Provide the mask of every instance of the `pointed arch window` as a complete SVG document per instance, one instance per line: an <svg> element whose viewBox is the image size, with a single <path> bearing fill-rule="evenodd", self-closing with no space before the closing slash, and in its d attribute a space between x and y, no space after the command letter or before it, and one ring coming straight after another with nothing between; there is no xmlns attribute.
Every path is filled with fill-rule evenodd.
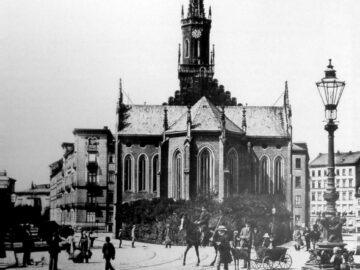
<svg viewBox="0 0 360 270"><path fill-rule="evenodd" d="M131 191L132 189L132 161L130 156L129 155L125 157L124 164L124 190L127 191Z"/></svg>
<svg viewBox="0 0 360 270"><path fill-rule="evenodd" d="M199 172L198 189L198 193L201 194L205 195L209 195L212 188L213 174L213 159L211 153L208 149L205 148L205 149L200 152L199 159Z"/></svg>
<svg viewBox="0 0 360 270"><path fill-rule="evenodd" d="M177 200L182 198L181 194L182 186L182 157L180 152L178 151L177 151L174 156L173 165L173 172L174 170L173 179L173 191L174 199L178 199Z"/></svg>
<svg viewBox="0 0 360 270"><path fill-rule="evenodd" d="M238 165L237 167L238 159L235 151L231 151L228 156L228 162L229 176L228 191L229 195L231 195L235 193L239 193L240 192L239 187L240 183L237 181L239 181L238 176Z"/></svg>
<svg viewBox="0 0 360 270"><path fill-rule="evenodd" d="M138 164L138 186L139 191L145 191L146 189L146 163L145 156L143 155L141 156L140 156Z"/></svg>
<svg viewBox="0 0 360 270"><path fill-rule="evenodd" d="M152 168L152 182L153 186L152 188L153 192L157 192L157 175L159 168L159 159L157 154L153 159Z"/></svg>
<svg viewBox="0 0 360 270"><path fill-rule="evenodd" d="M184 53L185 57L189 57L190 56L189 53L190 47L190 43L188 39L185 40L184 49Z"/></svg>
<svg viewBox="0 0 360 270"><path fill-rule="evenodd" d="M261 160L260 164L261 168L260 173L260 187L261 193L265 193L265 194L269 193L269 164L268 159L267 157L263 157Z"/></svg>
<svg viewBox="0 0 360 270"><path fill-rule="evenodd" d="M275 161L275 166L274 170L275 176L274 174L275 182L275 193L282 194L283 194L283 173L282 158L278 157Z"/></svg>

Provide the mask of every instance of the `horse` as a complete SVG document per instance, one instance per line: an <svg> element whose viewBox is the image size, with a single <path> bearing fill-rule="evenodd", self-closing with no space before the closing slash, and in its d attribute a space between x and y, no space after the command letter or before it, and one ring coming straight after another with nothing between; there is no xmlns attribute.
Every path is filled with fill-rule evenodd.
<svg viewBox="0 0 360 270"><path fill-rule="evenodd" d="M188 215L183 215L181 219L181 223L180 226L179 231L185 230L186 232L186 245L187 243L186 249L184 253L183 265L185 266L186 264L186 257L187 253L192 246L194 246L198 260L197 265L198 267L200 263L199 252L198 248L199 248L201 240L201 233L200 233L198 225L191 221L187 216Z"/></svg>
<svg viewBox="0 0 360 270"><path fill-rule="evenodd" d="M246 261L247 263L247 269L250 269L250 257L249 250L246 248L231 248L231 255L233 259L235 267L235 270L238 270L239 268L239 261L240 259Z"/></svg>

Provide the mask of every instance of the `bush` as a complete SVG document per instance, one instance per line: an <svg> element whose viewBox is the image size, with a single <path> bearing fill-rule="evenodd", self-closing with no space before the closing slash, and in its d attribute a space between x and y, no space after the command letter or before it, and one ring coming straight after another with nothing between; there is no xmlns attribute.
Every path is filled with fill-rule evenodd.
<svg viewBox="0 0 360 270"><path fill-rule="evenodd" d="M205 205L211 214L211 218L209 224L210 229L214 230L221 217L221 225L225 225L230 230L239 230L244 226L245 222L250 222L253 226L257 226L262 232L269 232L273 217L271 212L273 207L276 207L275 227L279 233L275 233L277 243L282 243L289 240L290 236L289 222L291 215L284 205L285 200L283 196L243 194L225 199L222 204L210 198L199 197L194 201L189 201L157 198L152 200L139 200L123 204L122 211L124 235L125 238L130 238L131 228L133 224L137 224L137 238L142 241L157 243L162 243L162 233L165 227L169 223L175 235L174 243L183 244L184 239L183 234L179 232L180 219L182 214L187 214L193 222L199 217L201 210L201 206Z"/></svg>

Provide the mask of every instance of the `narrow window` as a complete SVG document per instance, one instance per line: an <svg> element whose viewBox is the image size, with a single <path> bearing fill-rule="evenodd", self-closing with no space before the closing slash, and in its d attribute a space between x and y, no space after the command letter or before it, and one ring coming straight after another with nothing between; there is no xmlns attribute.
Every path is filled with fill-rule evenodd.
<svg viewBox="0 0 360 270"><path fill-rule="evenodd" d="M153 192L157 192L157 175L159 168L159 161L158 156L155 156L153 159L152 174L153 188Z"/></svg>
<svg viewBox="0 0 360 270"><path fill-rule="evenodd" d="M300 158L296 158L295 163L296 169L301 169L301 159Z"/></svg>
<svg viewBox="0 0 360 270"><path fill-rule="evenodd" d="M132 167L130 155L125 158L124 167L124 190L127 191L131 191L132 187Z"/></svg>
<svg viewBox="0 0 360 270"><path fill-rule="evenodd" d="M181 153L179 152L177 152L174 157L173 165L174 175L174 179L173 185L174 189L174 198L177 199L181 199L182 181L182 160Z"/></svg>
<svg viewBox="0 0 360 270"><path fill-rule="evenodd" d="M143 154L139 159L138 173L138 177L139 191L145 191L146 189L146 162L145 157Z"/></svg>
<svg viewBox="0 0 360 270"><path fill-rule="evenodd" d="M295 188L301 188L301 177L297 176L295 178Z"/></svg>
<svg viewBox="0 0 360 270"><path fill-rule="evenodd" d="M184 48L185 52L184 53L185 57L187 57L188 59L189 55L189 51L190 47L189 41L187 38L185 41Z"/></svg>

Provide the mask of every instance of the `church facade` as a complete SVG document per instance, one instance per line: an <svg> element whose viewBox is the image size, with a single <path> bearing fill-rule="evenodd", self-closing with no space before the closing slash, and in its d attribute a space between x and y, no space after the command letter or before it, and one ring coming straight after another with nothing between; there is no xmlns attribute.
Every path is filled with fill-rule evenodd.
<svg viewBox="0 0 360 270"><path fill-rule="evenodd" d="M203 0L190 0L186 15L182 9L181 29L183 37L182 44L179 48L178 63L179 90L162 105L123 105L121 86L118 107L117 157L117 180L115 208L121 203L139 199L149 199L160 197L189 200L202 196L221 201L225 198L246 192L261 194L282 194L285 198L288 209L292 209L291 156L292 140L291 107L289 102L287 82L284 87L284 97L282 106L243 106L214 78L215 52L210 46L211 10L205 12Z"/></svg>

